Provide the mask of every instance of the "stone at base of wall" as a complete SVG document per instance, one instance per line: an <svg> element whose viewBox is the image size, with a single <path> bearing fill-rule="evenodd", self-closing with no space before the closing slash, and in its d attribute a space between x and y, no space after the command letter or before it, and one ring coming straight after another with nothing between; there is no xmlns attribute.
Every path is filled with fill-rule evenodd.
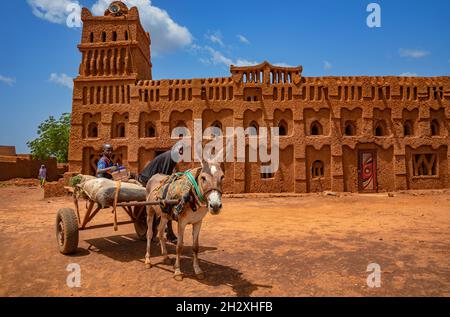
<svg viewBox="0 0 450 317"><path fill-rule="evenodd" d="M66 189L64 188L65 184L64 179L63 177L56 182L49 182L45 184L44 189L44 198L58 197L65 196L68 194Z"/></svg>

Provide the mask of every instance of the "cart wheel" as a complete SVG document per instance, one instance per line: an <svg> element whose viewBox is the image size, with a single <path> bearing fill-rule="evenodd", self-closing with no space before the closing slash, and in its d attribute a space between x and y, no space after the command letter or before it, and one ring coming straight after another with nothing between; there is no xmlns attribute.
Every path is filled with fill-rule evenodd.
<svg viewBox="0 0 450 317"><path fill-rule="evenodd" d="M139 240L146 241L147 229L147 220L145 207L141 206L137 206L133 208L133 216L136 217L139 213L141 209L143 209L140 216L139 217L134 223L135 230L138 238Z"/></svg>
<svg viewBox="0 0 450 317"><path fill-rule="evenodd" d="M71 254L77 251L78 244L79 239L78 224L78 219L74 210L69 208L63 208L58 210L56 221L56 235L59 251L63 254Z"/></svg>

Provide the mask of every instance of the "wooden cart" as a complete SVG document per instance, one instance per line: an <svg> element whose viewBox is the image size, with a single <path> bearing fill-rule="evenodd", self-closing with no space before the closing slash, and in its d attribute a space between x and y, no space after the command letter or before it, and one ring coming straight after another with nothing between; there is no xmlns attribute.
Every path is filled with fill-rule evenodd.
<svg viewBox="0 0 450 317"><path fill-rule="evenodd" d="M179 200L150 201L117 202L117 191L115 196L112 208L112 213L114 217L113 223L96 225L88 227L87 225L90 223L102 208L93 201L87 198L87 207L82 219L80 216L80 211L77 197L73 192L73 188L69 187L67 189L73 194L75 209L69 208L62 208L58 210L56 218L56 235L59 251L63 254L72 254L77 251L79 238L79 231L84 230L100 228L111 226L117 231L118 225L134 223L135 230L138 238L142 240L146 240L147 229L146 212L146 206L151 205L159 205L163 203L167 205L175 205L179 203ZM117 207L121 207L130 217L130 221L117 222Z"/></svg>

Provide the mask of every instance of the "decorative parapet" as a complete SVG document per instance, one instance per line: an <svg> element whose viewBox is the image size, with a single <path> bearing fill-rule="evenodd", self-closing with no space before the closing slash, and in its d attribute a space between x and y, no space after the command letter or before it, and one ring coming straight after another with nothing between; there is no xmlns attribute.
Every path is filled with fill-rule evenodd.
<svg viewBox="0 0 450 317"><path fill-rule="evenodd" d="M385 101L392 100L409 101L450 100L450 77L446 76L440 77L401 77L389 76L379 77L353 76L351 77L304 77L302 81L302 99L313 101L333 100L344 101L374 100Z"/></svg>
<svg viewBox="0 0 450 317"><path fill-rule="evenodd" d="M252 66L237 66L231 65L230 70L233 80L237 84L251 85L250 86L266 84L266 85L275 84L292 84L299 85L301 82L303 66L291 67L274 66L265 60L263 63Z"/></svg>
<svg viewBox="0 0 450 317"><path fill-rule="evenodd" d="M233 100L233 80L229 77L224 77L222 78L192 79L151 80L138 81L136 85L139 91L139 100L142 102L155 102L160 101L160 96L167 96L167 101L191 101L194 97L198 97L203 100Z"/></svg>

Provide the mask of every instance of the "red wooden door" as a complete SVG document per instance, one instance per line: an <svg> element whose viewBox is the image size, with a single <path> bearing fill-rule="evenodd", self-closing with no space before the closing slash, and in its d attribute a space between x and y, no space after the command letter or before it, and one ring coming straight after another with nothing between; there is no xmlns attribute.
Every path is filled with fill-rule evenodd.
<svg viewBox="0 0 450 317"><path fill-rule="evenodd" d="M377 162L376 151L370 150L359 150L358 174L359 192L378 192L377 175Z"/></svg>

